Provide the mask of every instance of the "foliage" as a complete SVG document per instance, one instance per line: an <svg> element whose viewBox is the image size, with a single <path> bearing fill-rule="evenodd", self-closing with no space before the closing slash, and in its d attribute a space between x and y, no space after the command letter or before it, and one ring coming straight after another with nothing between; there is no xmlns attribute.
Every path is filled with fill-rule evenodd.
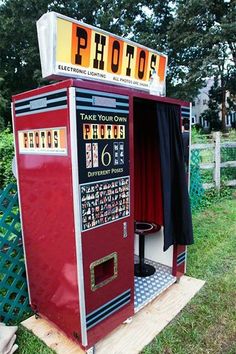
<svg viewBox="0 0 236 354"><path fill-rule="evenodd" d="M161 1L143 1L133 0L127 1L123 0L119 1L111 0L82 0L78 1L72 0L67 1L61 0L54 1L50 0L24 0L20 1L16 0L7 0L0 3L0 77L4 82L4 91L1 87L1 94L5 101L6 106L2 107L5 119L5 126L10 120L10 101L11 95L34 88L41 84L39 55L36 28L36 22L46 11L55 11L60 13L102 28L116 34L130 38L163 50L166 40L166 29L170 16L169 1L164 6ZM147 14L149 10L154 14L151 17Z"/></svg>
<svg viewBox="0 0 236 354"><path fill-rule="evenodd" d="M43 4L48 3L43 0L25 1L12 0L3 2L0 6L0 36L1 40L0 45L0 76L4 81L4 91L1 90L1 93L7 101L7 106L4 114L6 126L10 119L10 105L11 95L35 87L37 83L33 79L34 72L36 68L39 68L39 54L37 46L37 40L36 31L33 29L35 25L35 20L45 12L47 11L47 4L43 6Z"/></svg>
<svg viewBox="0 0 236 354"><path fill-rule="evenodd" d="M0 132L0 189L3 189L4 186L11 182L15 182L15 179L12 173L12 161L14 154L13 139L13 135L11 132L9 127L4 130Z"/></svg>
<svg viewBox="0 0 236 354"><path fill-rule="evenodd" d="M221 162L230 161L236 161L236 148L234 147L235 148L229 147L221 147Z"/></svg>
<svg viewBox="0 0 236 354"><path fill-rule="evenodd" d="M223 168L221 171L221 180L224 184L227 181L232 180L236 180L236 168L235 168L229 167L231 168Z"/></svg>
<svg viewBox="0 0 236 354"><path fill-rule="evenodd" d="M194 144L206 143L211 142L213 138L213 134L206 134L205 132L195 125L194 124L191 128L191 143ZM221 134L221 142L235 142L236 140L236 132L234 129L230 129L226 134ZM235 153L235 149L230 148L226 148L230 151L228 153L231 155L232 153L234 154ZM233 159L228 159L231 160ZM224 151L223 152L224 155Z"/></svg>
<svg viewBox="0 0 236 354"><path fill-rule="evenodd" d="M201 114L201 118L204 120L208 121L210 124L210 129L213 130L218 131L222 128L222 123L219 118L219 105L221 102L222 93L222 89L218 86L218 81L215 79L212 87L210 88L209 93L208 109L207 109Z"/></svg>
<svg viewBox="0 0 236 354"><path fill-rule="evenodd" d="M194 126L192 126L191 131L191 143L194 144L203 143L207 143L208 141L208 137L207 135L202 133L199 129Z"/></svg>
<svg viewBox="0 0 236 354"><path fill-rule="evenodd" d="M218 131L222 129L225 130L225 126L223 126L224 122L220 120L220 114L222 102L222 98L225 94L224 90L228 89L229 87L225 88L220 85L219 84L219 80L215 78L214 82L212 86L209 91L209 95L208 108L201 114L201 118L204 120L208 121L210 124L210 129L213 130ZM236 91L235 89L235 92L233 87L231 87L231 91L228 97L227 98L227 104L225 107L225 113L229 114L230 112L234 112L236 108L235 97Z"/></svg>
<svg viewBox="0 0 236 354"><path fill-rule="evenodd" d="M222 141L227 142L227 141L234 142L236 141L236 130L234 129L230 129L226 134L222 134L222 138L221 136Z"/></svg>
<svg viewBox="0 0 236 354"><path fill-rule="evenodd" d="M236 280L235 273L236 260L235 256L236 240L235 236L236 222L236 199L229 198L213 204L202 212L196 213L193 217L195 244L188 247L187 275L206 280L204 287L200 291L177 317L143 350L142 354L150 354L154 353L165 354L203 354L207 353L212 354L221 353L234 354L236 351L236 331L235 320L236 316L235 299Z"/></svg>
<svg viewBox="0 0 236 354"><path fill-rule="evenodd" d="M4 112L6 111L7 105L7 100L8 99L4 98L4 81L0 76L0 131L4 129L5 124L4 117Z"/></svg>
<svg viewBox="0 0 236 354"><path fill-rule="evenodd" d="M199 204L197 209L194 211L199 210L203 210L206 208L221 202L226 198L229 198L232 194L232 189L229 187L222 185L219 191L217 189L213 188L206 190Z"/></svg>
<svg viewBox="0 0 236 354"><path fill-rule="evenodd" d="M186 0L178 0L177 7L176 18L169 32L169 45L173 50L172 56L170 64L171 68L171 73L175 83L173 87L173 94L178 93L182 90L182 98L188 98L197 93L197 89L202 88L206 78L213 77L217 80L219 89L221 92L221 108L223 119L223 128L225 128L226 103L226 91L230 90L233 96L235 93L236 57L236 50L235 39L236 35L235 16L235 0L230 0L226 1L222 0Z"/></svg>

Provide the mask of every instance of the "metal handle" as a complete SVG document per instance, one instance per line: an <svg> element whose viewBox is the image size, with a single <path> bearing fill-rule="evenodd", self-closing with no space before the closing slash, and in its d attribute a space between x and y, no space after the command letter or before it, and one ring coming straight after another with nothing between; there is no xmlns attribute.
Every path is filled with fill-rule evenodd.
<svg viewBox="0 0 236 354"><path fill-rule="evenodd" d="M128 222L123 222L123 238L126 238L128 236L127 223Z"/></svg>

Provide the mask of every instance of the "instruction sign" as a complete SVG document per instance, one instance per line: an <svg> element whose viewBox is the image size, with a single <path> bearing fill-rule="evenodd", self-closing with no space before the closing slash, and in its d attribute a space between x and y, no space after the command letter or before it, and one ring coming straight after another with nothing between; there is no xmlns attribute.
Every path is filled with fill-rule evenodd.
<svg viewBox="0 0 236 354"><path fill-rule="evenodd" d="M102 92L79 89L76 94L77 110L78 133L79 149L78 147L80 183L90 183L95 181L124 176L129 175L129 144L128 123L129 101L127 96L119 95L114 94L112 98L111 94ZM106 107L103 103L106 102Z"/></svg>

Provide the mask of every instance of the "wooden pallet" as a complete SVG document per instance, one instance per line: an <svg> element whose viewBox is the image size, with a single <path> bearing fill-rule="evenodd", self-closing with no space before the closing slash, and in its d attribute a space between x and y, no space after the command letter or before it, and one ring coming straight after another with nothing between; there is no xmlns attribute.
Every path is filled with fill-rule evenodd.
<svg viewBox="0 0 236 354"><path fill-rule="evenodd" d="M96 344L96 354L137 354L159 333L163 330L166 326L184 307L197 292L201 289L205 282L191 277L183 276L179 283L174 284L151 303L135 315L130 323L120 325L117 329ZM21 323L24 327L31 331L58 354L83 354L84 352L77 344L70 340L61 332L50 323L43 319L37 319L33 316Z"/></svg>

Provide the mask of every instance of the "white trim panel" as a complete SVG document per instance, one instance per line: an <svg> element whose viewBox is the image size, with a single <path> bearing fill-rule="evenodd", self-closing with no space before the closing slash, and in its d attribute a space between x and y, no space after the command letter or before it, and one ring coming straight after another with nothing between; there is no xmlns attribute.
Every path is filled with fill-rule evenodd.
<svg viewBox="0 0 236 354"><path fill-rule="evenodd" d="M81 231L80 226L80 222L79 217L81 213L80 209L79 186L78 164L77 143L77 135L76 112L76 93L74 87L69 87L69 106L70 128L71 157L72 167L73 200L74 218L75 241L76 247L77 269L77 279L78 285L79 303L80 313L81 331L82 345L86 347L88 343L87 339L86 320L85 300L84 285L84 279L83 264Z"/></svg>

